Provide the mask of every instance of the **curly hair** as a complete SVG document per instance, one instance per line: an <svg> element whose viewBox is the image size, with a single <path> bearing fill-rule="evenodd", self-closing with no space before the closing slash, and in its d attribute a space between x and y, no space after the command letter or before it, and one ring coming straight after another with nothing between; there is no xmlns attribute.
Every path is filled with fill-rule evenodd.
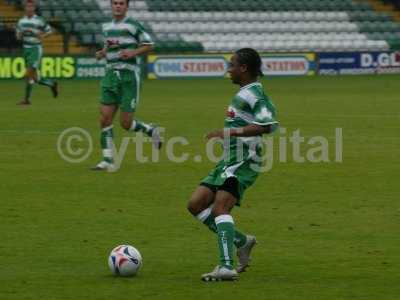
<svg viewBox="0 0 400 300"><path fill-rule="evenodd" d="M242 65L247 65L249 73L254 77L256 77L263 76L262 69L262 61L260 56L257 51L251 48L243 48L235 52L238 58L238 62Z"/></svg>

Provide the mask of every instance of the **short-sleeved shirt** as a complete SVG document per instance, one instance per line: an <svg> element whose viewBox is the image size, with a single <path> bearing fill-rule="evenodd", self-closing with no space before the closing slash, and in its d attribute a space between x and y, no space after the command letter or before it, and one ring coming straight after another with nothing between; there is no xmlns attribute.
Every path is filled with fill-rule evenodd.
<svg viewBox="0 0 400 300"><path fill-rule="evenodd" d="M22 35L22 42L24 47L30 47L41 46L41 40L37 36L37 34L50 33L52 28L47 23L44 18L34 15L31 17L25 16L20 19L17 24L16 31L17 33Z"/></svg>
<svg viewBox="0 0 400 300"><path fill-rule="evenodd" d="M224 184L227 178L236 178L238 182L237 193L233 195L237 198L236 205L240 205L241 200L246 189L252 185L256 180L260 172L260 168L263 164L262 157L261 135L251 137L232 137L228 140L224 139L224 157L218 163L214 169L203 179L201 184L206 186L215 192ZM273 104L263 90L261 83L255 82L241 88L239 92L235 95L227 111L227 116L225 120L225 129L236 128L242 128L248 125L253 124L264 126L271 126L273 132L278 126L278 122L276 119L276 110Z"/></svg>
<svg viewBox="0 0 400 300"><path fill-rule="evenodd" d="M227 128L241 128L251 124L266 126L270 125L273 131L277 128L279 123L276 119L276 109L273 103L265 93L263 89L262 84L257 81L246 86L242 87L234 97L228 109L224 127ZM228 164L244 160L251 159L253 155L261 156L262 148L260 143L261 139L261 136L256 136L254 137L230 137L229 146L229 160ZM238 154L238 148L243 151Z"/></svg>
<svg viewBox="0 0 400 300"><path fill-rule="evenodd" d="M138 61L135 57L128 60L124 60L120 58L120 51L126 49L133 50L138 48L143 45L152 45L153 41L149 33L147 33L142 25L134 19L130 17L125 17L123 20L119 21L114 20L103 24L102 28L106 52L107 68L118 70L126 69L131 70L137 70Z"/></svg>

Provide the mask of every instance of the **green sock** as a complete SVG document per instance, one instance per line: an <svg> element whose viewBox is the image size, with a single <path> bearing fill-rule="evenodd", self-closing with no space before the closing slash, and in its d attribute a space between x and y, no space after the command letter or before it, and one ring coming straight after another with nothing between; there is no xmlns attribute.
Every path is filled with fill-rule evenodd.
<svg viewBox="0 0 400 300"><path fill-rule="evenodd" d="M207 209L198 214L196 217L203 223L212 231L217 234L217 227L215 223L215 219L211 213L211 208L207 208ZM234 240L234 245L238 248L239 248L245 245L247 241L247 239L246 235L235 229Z"/></svg>
<svg viewBox="0 0 400 300"><path fill-rule="evenodd" d="M151 136L154 128L151 125L138 120L134 120L130 129L132 131L136 131L134 132L141 131L145 133L150 136Z"/></svg>
<svg viewBox="0 0 400 300"><path fill-rule="evenodd" d="M220 265L225 267L229 269L233 269L233 248L234 232L235 232L233 219L231 215L221 215L217 217L216 216L215 221L218 232L218 242L220 254Z"/></svg>
<svg viewBox="0 0 400 300"><path fill-rule="evenodd" d="M33 87L33 83L31 83L27 82L25 88L25 100L29 102L31 97Z"/></svg>
<svg viewBox="0 0 400 300"><path fill-rule="evenodd" d="M103 156L103 160L112 163L113 161L112 145L111 145L113 137L113 127L112 125L101 129L101 138L100 138Z"/></svg>
<svg viewBox="0 0 400 300"><path fill-rule="evenodd" d="M43 79L41 78L37 83L41 85L44 85L49 87L53 87L54 85L54 81L49 79Z"/></svg>

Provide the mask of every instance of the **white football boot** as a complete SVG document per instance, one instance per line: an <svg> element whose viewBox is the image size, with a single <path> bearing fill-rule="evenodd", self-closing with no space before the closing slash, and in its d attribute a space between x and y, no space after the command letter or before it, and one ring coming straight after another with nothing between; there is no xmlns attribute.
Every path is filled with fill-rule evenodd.
<svg viewBox="0 0 400 300"><path fill-rule="evenodd" d="M214 281L234 281L238 279L239 277L237 272L235 269L231 270L223 266L218 265L212 272L204 274L201 277L202 280L207 282Z"/></svg>
<svg viewBox="0 0 400 300"><path fill-rule="evenodd" d="M253 248L256 244L257 242L255 236L248 235L246 236L247 240L246 243L242 247L237 249L238 265L237 263L236 271L239 273L244 272L249 265L249 264L251 260L250 254Z"/></svg>
<svg viewBox="0 0 400 300"><path fill-rule="evenodd" d="M101 161L101 162L96 165L96 166L92 168L92 170L97 171L112 171L114 168L114 164L106 161Z"/></svg>
<svg viewBox="0 0 400 300"><path fill-rule="evenodd" d="M152 131L151 137L153 146L156 149L161 149L162 145L162 139L160 135L159 128L156 126L155 126Z"/></svg>

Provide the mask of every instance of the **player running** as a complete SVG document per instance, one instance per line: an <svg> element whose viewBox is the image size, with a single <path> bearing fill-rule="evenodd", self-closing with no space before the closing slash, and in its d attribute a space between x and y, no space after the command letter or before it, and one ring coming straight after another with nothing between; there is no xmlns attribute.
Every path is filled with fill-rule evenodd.
<svg viewBox="0 0 400 300"><path fill-rule="evenodd" d="M251 252L256 243L256 238L250 235L246 235L235 229L234 222L230 212L235 205L240 206L245 190L254 183L260 171L262 164L260 158L262 153L261 138L263 134L272 133L278 126L275 107L264 92L258 77L263 75L261 69L262 64L260 56L255 50L248 48L239 50L232 56L229 71L233 83L240 85L240 90L234 97L229 107L225 121L224 129L213 131L207 134L206 139L219 138L229 138L229 144L225 149L226 155L199 185L193 194L188 204L188 211L218 235L218 241L220 257L220 263L213 271L202 275L202 281L238 280L238 273L245 271L249 264ZM233 245L237 248L238 263L235 270L233 262Z"/></svg>
<svg viewBox="0 0 400 300"><path fill-rule="evenodd" d="M41 78L38 72L40 65L43 51L42 44L42 40L50 34L51 34L51 28L42 17L35 15L36 5L35 0L26 0L25 5L25 16L18 21L16 29L16 35L17 39L22 41L23 47L23 56L25 60L25 64L27 69L25 75L26 83L24 99L17 104L22 105L31 105L31 97L33 86L36 83L47 86L51 89L54 98L58 97L58 83L52 80Z"/></svg>
<svg viewBox="0 0 400 300"><path fill-rule="evenodd" d="M111 22L103 24L104 48L96 53L97 59L106 58L107 62L105 77L101 80L100 120L101 132L101 143L103 159L93 170L108 170L113 169L113 153L112 149L113 129L113 119L118 109L120 109L120 123L123 128L129 131L141 131L151 137L153 142L153 146L158 149L162 146L158 130L154 125L142 122L134 118L134 113L138 104L141 82L140 69L138 63L139 56L149 53L153 48L153 42L150 36L144 29L140 23L127 15L129 4L129 0L111 0L111 4L113 19Z"/></svg>

